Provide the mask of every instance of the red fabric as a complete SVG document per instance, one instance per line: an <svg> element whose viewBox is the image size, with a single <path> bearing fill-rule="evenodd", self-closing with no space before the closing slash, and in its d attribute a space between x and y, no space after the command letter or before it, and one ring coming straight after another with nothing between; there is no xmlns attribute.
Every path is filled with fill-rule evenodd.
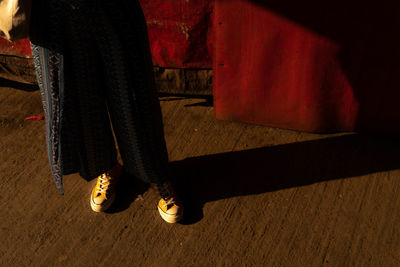
<svg viewBox="0 0 400 267"><path fill-rule="evenodd" d="M340 0L331 2L312 0L308 1L232 0L216 0L215 9L216 40L215 45L214 81L215 113L217 118L313 132L346 131L368 131L398 133L400 129L400 113L397 109L400 101L400 42L398 33L400 24L398 3L390 1L366 1L358 2Z"/></svg>
<svg viewBox="0 0 400 267"><path fill-rule="evenodd" d="M30 120L37 121L44 120L45 116L44 118L44 115L40 115L38 116L34 116L26 117L25 120Z"/></svg>
<svg viewBox="0 0 400 267"><path fill-rule="evenodd" d="M31 51L30 46L29 39L24 39L13 42L11 42L1 37L0 38L0 54L6 55L10 55L24 57L31 57Z"/></svg>
<svg viewBox="0 0 400 267"><path fill-rule="evenodd" d="M146 19L148 27L150 45L153 57L153 63L158 66L166 67L187 68L212 68L212 24L213 0L176 0L172 1L158 0L140 0Z"/></svg>

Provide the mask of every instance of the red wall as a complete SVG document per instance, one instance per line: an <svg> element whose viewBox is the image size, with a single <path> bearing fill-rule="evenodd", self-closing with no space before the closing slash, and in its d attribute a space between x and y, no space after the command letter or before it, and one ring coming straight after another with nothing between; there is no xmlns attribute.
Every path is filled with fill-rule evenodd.
<svg viewBox="0 0 400 267"><path fill-rule="evenodd" d="M383 0L379 2L367 0L360 6L358 2L342 0L328 2L317 0L301 1L279 0L215 0L215 29L216 27L214 78L214 108L217 118L313 132L350 131L358 131L400 133L400 113L398 109L400 98L399 82L400 72L400 35L398 34L400 26L400 4L395 1Z"/></svg>

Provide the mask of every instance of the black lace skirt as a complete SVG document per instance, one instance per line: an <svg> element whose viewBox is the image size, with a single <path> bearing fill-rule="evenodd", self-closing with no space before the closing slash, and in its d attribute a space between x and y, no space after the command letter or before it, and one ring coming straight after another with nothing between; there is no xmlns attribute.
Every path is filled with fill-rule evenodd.
<svg viewBox="0 0 400 267"><path fill-rule="evenodd" d="M165 144L160 106L158 100L153 76L146 24L140 5L137 0L96 1L92 0L33 0L31 24L31 44L39 85L41 91L46 122L46 134L49 162L56 185L62 191L62 175L78 172L87 180L94 178L113 167L117 162L115 145L112 133L113 128L117 140L124 167L127 173L147 182L160 183L167 179L168 156Z"/></svg>

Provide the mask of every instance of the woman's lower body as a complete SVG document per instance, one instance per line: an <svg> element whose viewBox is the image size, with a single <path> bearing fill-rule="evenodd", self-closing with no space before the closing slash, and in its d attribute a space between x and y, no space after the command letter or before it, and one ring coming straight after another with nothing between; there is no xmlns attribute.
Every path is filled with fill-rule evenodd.
<svg viewBox="0 0 400 267"><path fill-rule="evenodd" d="M168 184L168 155L165 144L160 106L156 94L145 20L137 0L96 1L92 0L38 0L33 3L32 11L31 34L32 50L43 101L46 123L46 133L49 160L54 180L58 188L62 191L62 176L71 173L80 172L81 176L88 180L98 177L98 182L90 198L103 197L99 210L109 206L111 197L107 195L107 190L113 191L113 185L120 174L110 120L116 137L124 168L127 173L147 182L157 184L166 203L165 208L171 207L169 199L174 192Z"/></svg>

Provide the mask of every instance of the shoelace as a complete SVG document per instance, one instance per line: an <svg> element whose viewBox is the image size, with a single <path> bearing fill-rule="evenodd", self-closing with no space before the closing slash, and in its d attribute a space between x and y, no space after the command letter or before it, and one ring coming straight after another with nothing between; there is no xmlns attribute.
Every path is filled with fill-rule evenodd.
<svg viewBox="0 0 400 267"><path fill-rule="evenodd" d="M177 205L178 200L175 197L175 192L171 187L171 185L167 182L165 183L156 185L158 186L159 193L164 200L163 207L168 209L175 205Z"/></svg>
<svg viewBox="0 0 400 267"><path fill-rule="evenodd" d="M97 192L98 194L102 194L106 195L106 192L110 184L111 177L110 177L108 173L103 173L99 178L100 181L98 186L97 187Z"/></svg>
<svg viewBox="0 0 400 267"><path fill-rule="evenodd" d="M165 201L164 207L165 205L167 208L176 204L175 199L173 198L168 198L170 199L164 199Z"/></svg>

